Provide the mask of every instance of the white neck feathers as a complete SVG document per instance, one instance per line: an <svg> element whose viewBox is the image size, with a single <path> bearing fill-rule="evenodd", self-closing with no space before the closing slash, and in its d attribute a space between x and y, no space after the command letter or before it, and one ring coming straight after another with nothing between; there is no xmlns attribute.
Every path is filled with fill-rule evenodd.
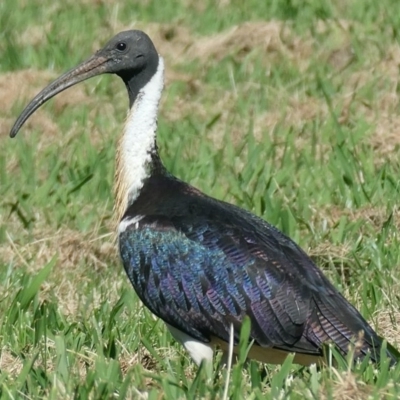
<svg viewBox="0 0 400 400"><path fill-rule="evenodd" d="M158 109L164 82L164 62L160 55L157 71L148 83L140 90L134 103L128 113L124 129L123 136L121 137L117 151L115 181L116 209L118 221L120 221L127 208L138 196L145 180L150 173L149 166L151 159L151 154L155 147L156 140L157 118Z"/></svg>

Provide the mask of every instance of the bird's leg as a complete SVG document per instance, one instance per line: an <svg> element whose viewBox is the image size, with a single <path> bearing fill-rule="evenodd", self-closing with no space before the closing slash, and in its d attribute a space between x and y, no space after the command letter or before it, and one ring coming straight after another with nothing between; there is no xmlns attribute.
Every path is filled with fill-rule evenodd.
<svg viewBox="0 0 400 400"><path fill-rule="evenodd" d="M208 343L204 343L197 340L183 332L175 328L168 324L166 324L168 328L175 340L179 341L185 348L188 352L193 361L199 366L203 363L205 364L204 367L208 378L212 378L213 362L214 348L212 344Z"/></svg>

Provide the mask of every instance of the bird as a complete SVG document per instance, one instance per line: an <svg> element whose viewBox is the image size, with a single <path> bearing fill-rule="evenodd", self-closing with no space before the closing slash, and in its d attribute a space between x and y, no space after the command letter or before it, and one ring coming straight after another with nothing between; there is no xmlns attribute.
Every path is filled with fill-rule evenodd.
<svg viewBox="0 0 400 400"><path fill-rule="evenodd" d="M400 354L391 344L383 345L384 341L326 277L322 271L295 242L263 219L240 207L211 197L171 174L162 163L157 146L157 116L164 83L164 61L147 34L138 30L127 30L119 33L92 56L51 83L32 99L17 119L10 132L10 136L14 137L28 118L45 102L60 92L82 81L101 74L115 74L121 78L127 90L129 101L128 113L116 152L115 187L115 210L118 220L118 242L120 257L128 278L141 302L156 316L165 322L173 337L182 344L196 364L212 363L217 347L227 354L231 340L237 353L241 327L247 318L250 322L249 341L252 345L247 357L264 363L281 364L289 354L294 354L294 363L307 366L324 363L327 343L333 345L345 356L356 339L355 358L361 360L368 356L373 363L379 363L383 351L392 365L398 361Z"/></svg>

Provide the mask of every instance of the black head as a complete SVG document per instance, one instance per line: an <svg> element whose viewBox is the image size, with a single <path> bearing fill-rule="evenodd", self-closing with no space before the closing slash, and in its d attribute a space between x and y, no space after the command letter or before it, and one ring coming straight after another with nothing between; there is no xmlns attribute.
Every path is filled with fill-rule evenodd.
<svg viewBox="0 0 400 400"><path fill-rule="evenodd" d="M133 104L139 91L151 78L157 70L159 59L158 54L151 40L144 32L136 30L122 32L118 34L107 43L104 48L96 52L95 55L55 80L39 93L27 106L20 115L10 132L10 136L14 137L25 122L38 108L48 100L65 89L91 77L106 73L114 73L121 77L127 86L131 106Z"/></svg>
<svg viewBox="0 0 400 400"><path fill-rule="evenodd" d="M118 34L107 43L104 48L98 51L95 56L103 57L110 60L109 68L109 72L114 73L121 77L125 82L130 80L146 69L151 69L154 74L158 64L158 54L151 40L144 32L136 30L122 32Z"/></svg>

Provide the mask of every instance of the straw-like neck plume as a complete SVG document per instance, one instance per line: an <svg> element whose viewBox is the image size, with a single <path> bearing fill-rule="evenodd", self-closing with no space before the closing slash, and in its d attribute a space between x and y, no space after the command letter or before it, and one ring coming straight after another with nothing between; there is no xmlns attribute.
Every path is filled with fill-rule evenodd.
<svg viewBox="0 0 400 400"><path fill-rule="evenodd" d="M159 57L157 70L149 82L140 89L128 113L123 133L117 149L115 181L115 205L118 221L121 219L128 206L133 203L138 196L146 178L151 174L152 169L152 165L154 158L158 159L156 143L157 115L160 100L164 82L164 63L162 57Z"/></svg>

